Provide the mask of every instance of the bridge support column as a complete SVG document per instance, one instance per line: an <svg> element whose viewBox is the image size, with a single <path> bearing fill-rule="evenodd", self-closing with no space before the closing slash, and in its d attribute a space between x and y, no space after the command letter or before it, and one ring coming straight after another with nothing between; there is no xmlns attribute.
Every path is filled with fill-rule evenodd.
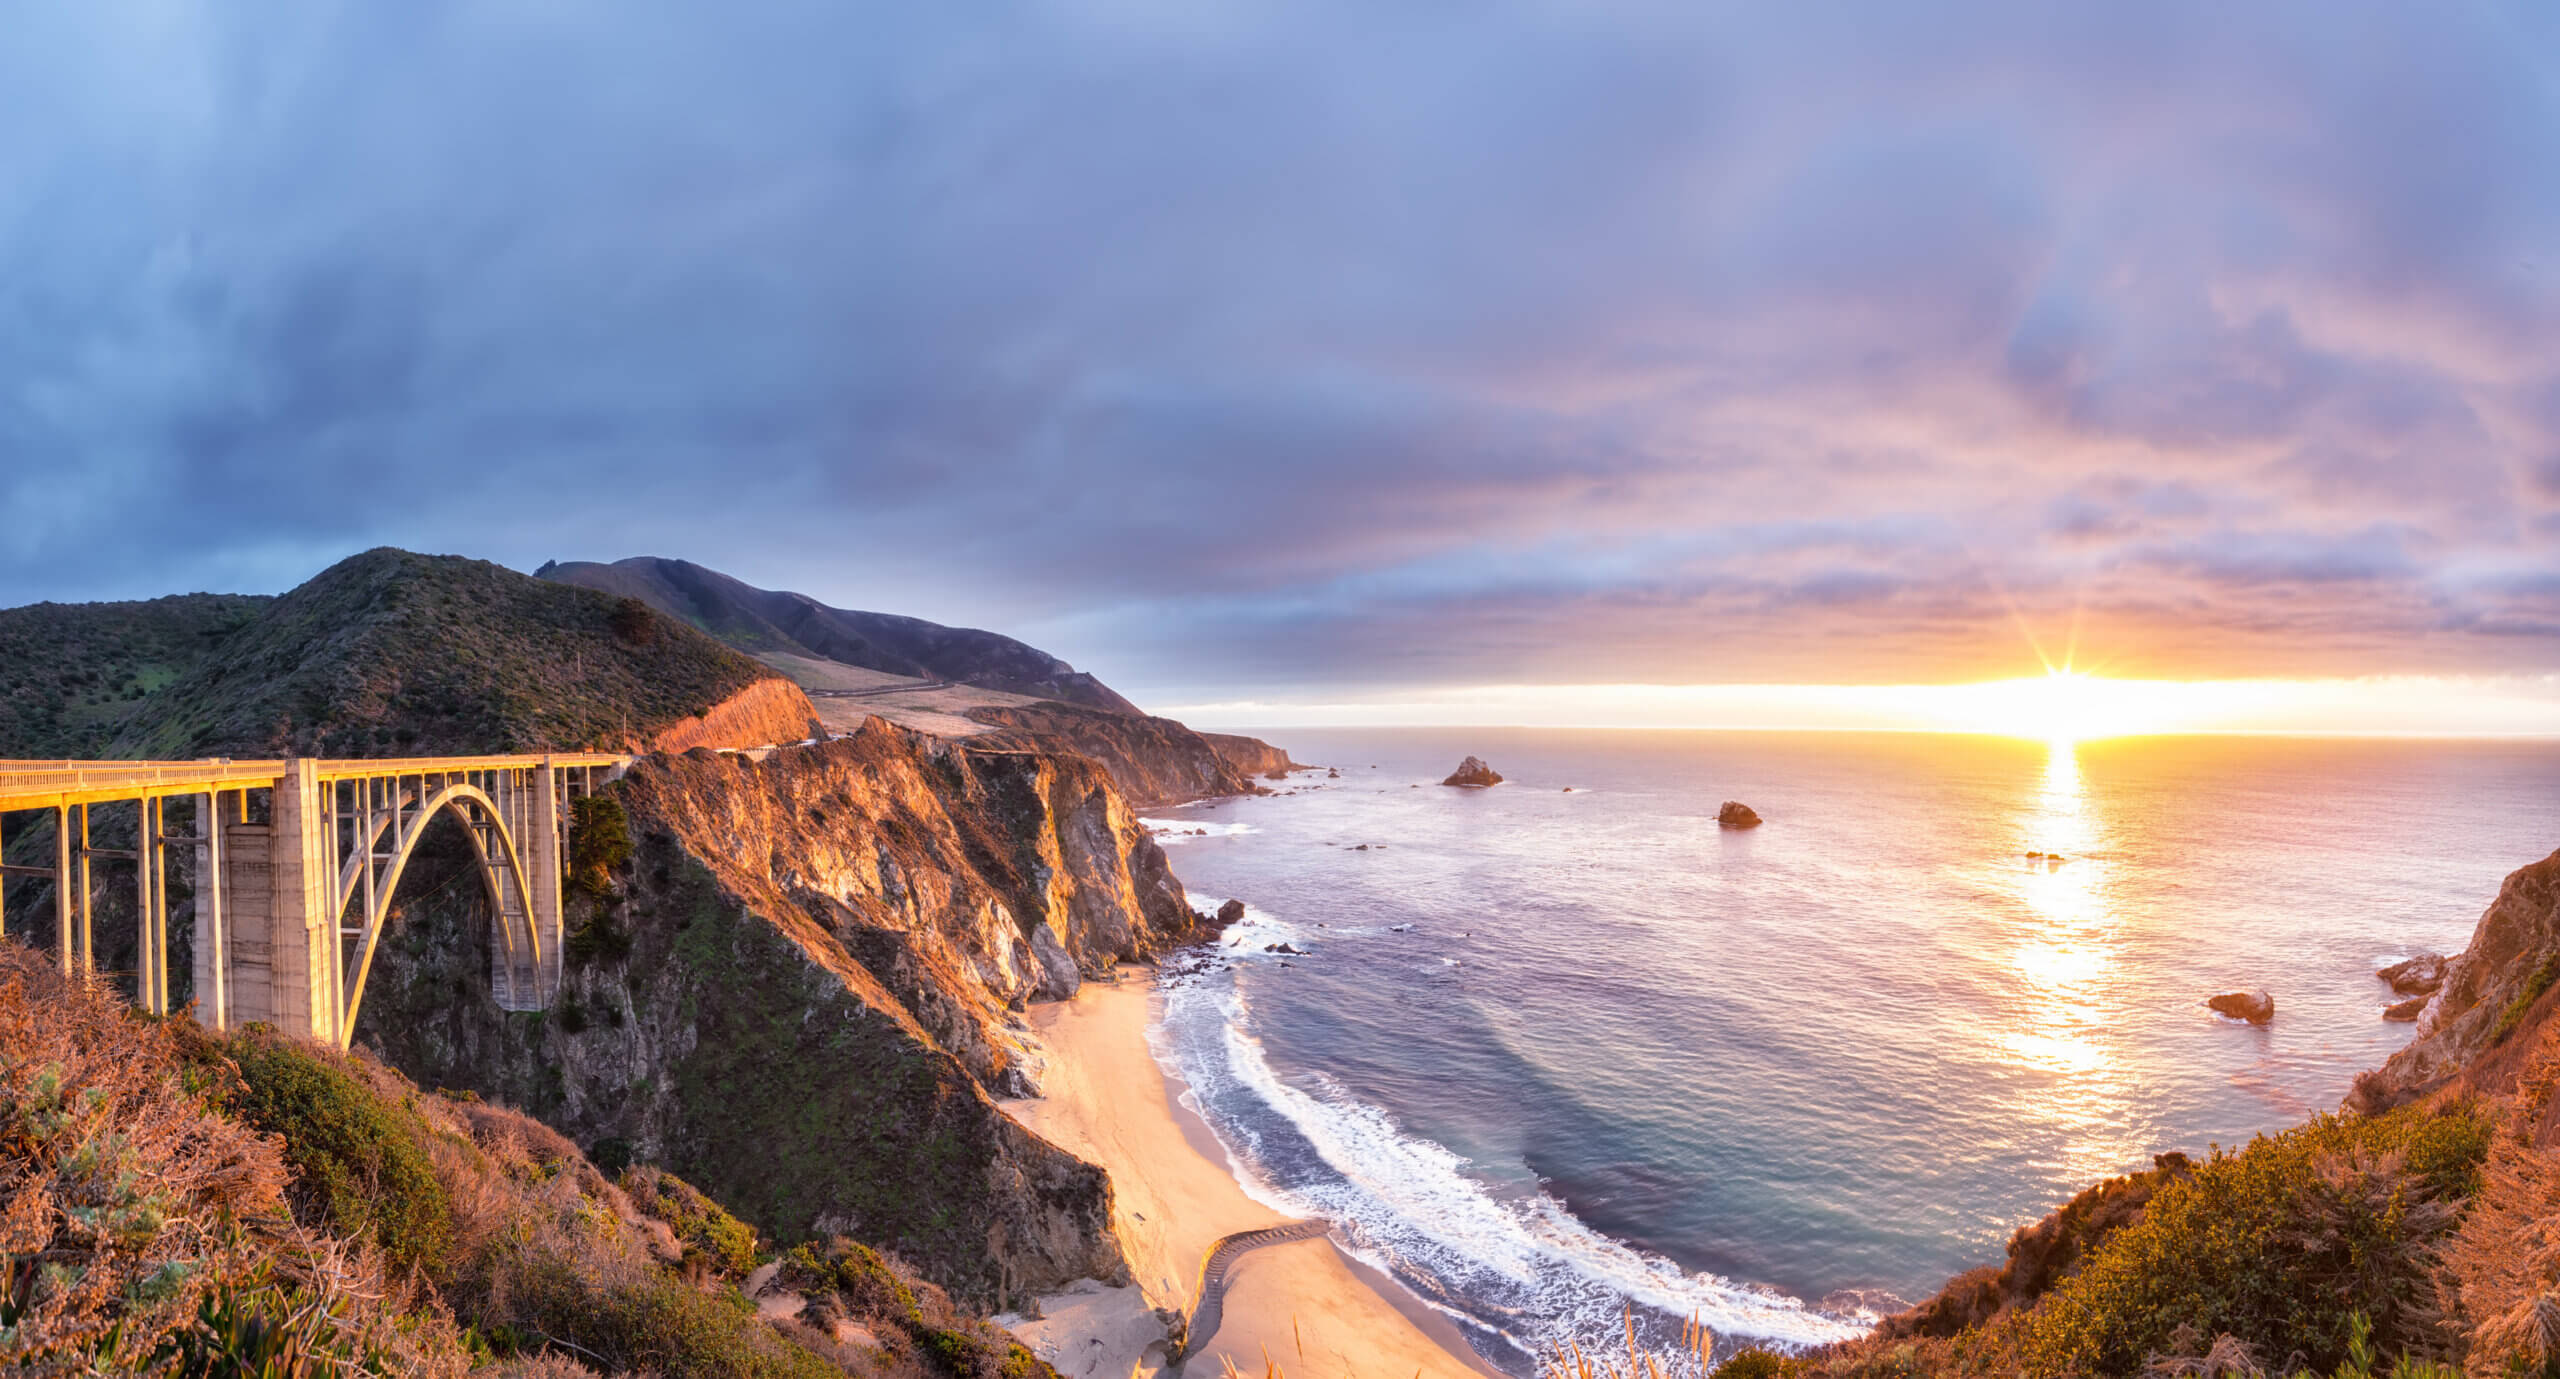
<svg viewBox="0 0 2560 1379"><path fill-rule="evenodd" d="M232 1025L231 978L232 974L231 935L225 908L230 880L225 874L227 859L225 845L229 795L218 791L198 796L194 869L196 892L193 948L193 969L198 1018L212 1030L226 1030Z"/></svg>
<svg viewBox="0 0 2560 1379"><path fill-rule="evenodd" d="M75 936L76 914L72 858L72 815L69 806L56 806L55 901L59 964L63 976L70 977L75 969Z"/></svg>
<svg viewBox="0 0 2560 1379"><path fill-rule="evenodd" d="M327 801L310 758L291 758L274 790L270 841L272 986L270 1019L279 1027L334 1044L342 1043L337 1015L341 1008L338 921Z"/></svg>
<svg viewBox="0 0 2560 1379"><path fill-rule="evenodd" d="M553 757L546 755L535 773L530 826L523 838L530 853L528 861L532 928L538 939L540 965L535 997L546 1005L558 994L562 970L563 902L562 887L562 842L566 829L558 770Z"/></svg>

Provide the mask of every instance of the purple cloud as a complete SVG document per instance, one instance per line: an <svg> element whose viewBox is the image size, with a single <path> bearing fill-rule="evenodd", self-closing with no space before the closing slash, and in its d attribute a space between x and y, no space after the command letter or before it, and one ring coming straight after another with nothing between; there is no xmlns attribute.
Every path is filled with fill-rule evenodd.
<svg viewBox="0 0 2560 1379"><path fill-rule="evenodd" d="M320 16L182 5L145 22L98 10L25 20L0 61L0 234L13 270L0 279L0 577L23 599L287 586L350 548L385 541L509 560L673 553L835 601L1005 628L1162 698L1271 682L1386 684L1554 678L1907 680L2013 672L2071 625L2118 666L2211 675L2560 669L2560 251L2560 18L2524 3L2432 10L2303 2L2268 6L1853 5L1809 13L1628 3L1557 8L1315 4L1244 11L1024 6L998 14L754 4L712 23L600 4Z"/></svg>

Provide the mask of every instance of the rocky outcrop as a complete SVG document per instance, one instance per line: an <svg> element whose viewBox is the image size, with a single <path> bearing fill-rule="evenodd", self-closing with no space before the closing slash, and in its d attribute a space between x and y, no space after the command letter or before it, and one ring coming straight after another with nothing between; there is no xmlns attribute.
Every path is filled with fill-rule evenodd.
<svg viewBox="0 0 2560 1379"><path fill-rule="evenodd" d="M1728 829L1748 829L1760 826L1762 819L1752 808L1740 802L1728 800L1722 803L1717 814L1717 821L1720 827Z"/></svg>
<svg viewBox="0 0 2560 1379"><path fill-rule="evenodd" d="M2394 992L2406 996L2431 996L2442 986L2447 959L2439 954L2427 953L2378 969L2375 975L2391 986Z"/></svg>
<svg viewBox="0 0 2560 1379"><path fill-rule="evenodd" d="M1455 771L1443 780L1443 786L1481 788L1501 784L1504 778L1480 758L1470 755L1463 760Z"/></svg>
<svg viewBox="0 0 2560 1379"><path fill-rule="evenodd" d="M1199 736L1241 777L1248 778L1302 769L1285 750L1249 736L1208 732L1200 732Z"/></svg>
<svg viewBox="0 0 2560 1379"><path fill-rule="evenodd" d="M2273 1018L2275 1006L2271 995L2263 990L2225 992L2209 997L2205 1004L2219 1015L2253 1024L2266 1024Z"/></svg>
<svg viewBox="0 0 2560 1379"><path fill-rule="evenodd" d="M678 752L697 747L743 748L792 743L824 735L813 707L797 685L779 678L756 682L699 714L688 717L652 736L648 745L651 751Z"/></svg>
<svg viewBox="0 0 2560 1379"><path fill-rule="evenodd" d="M2405 1023L2414 1022L2419 1018L2428 1002L2428 998L2424 996L2414 996L2408 999L2387 1005L2382 1012L2382 1018L2387 1021Z"/></svg>
<svg viewBox="0 0 2560 1379"><path fill-rule="evenodd" d="M461 840L413 867L412 893L377 959L357 1036L422 1083L472 1089L528 1108L588 1147L670 1167L783 1242L843 1234L895 1251L959 1297L985 1307L1085 1277L1125 1281L1103 1173L1023 1129L992 1103L1035 1084L1021 1003L1065 994L1115 961L1146 957L1191 934L1197 921L1157 847L1099 767L1077 756L975 748L874 723L845 739L753 760L708 752L646 758L609 794L627 810L632 854L599 892L576 899L562 998L544 1015L506 1015L487 999L486 904Z"/></svg>
<svg viewBox="0 0 2560 1379"><path fill-rule="evenodd" d="M1154 808L1208 797L1262 792L1241 762L1261 766L1266 773L1294 769L1285 752L1250 739L1230 739L1227 746L1172 719L1111 713L1064 704L970 709L968 717L998 728L971 740L985 748L1076 752L1101 764L1132 803L1141 808ZM1235 742L1253 743L1257 751L1234 746Z"/></svg>
<svg viewBox="0 0 2560 1379"><path fill-rule="evenodd" d="M2501 1091L2512 1084L2530 1038L2521 1037L2550 1017L2552 986L2560 980L2560 851L2510 874L2476 926L2466 950L2444 961L2440 987L2418 1017L2416 1038L2379 1068L2359 1076L2345 1103L2351 1109L2373 1112L2396 1106L2463 1078L2486 1090Z"/></svg>

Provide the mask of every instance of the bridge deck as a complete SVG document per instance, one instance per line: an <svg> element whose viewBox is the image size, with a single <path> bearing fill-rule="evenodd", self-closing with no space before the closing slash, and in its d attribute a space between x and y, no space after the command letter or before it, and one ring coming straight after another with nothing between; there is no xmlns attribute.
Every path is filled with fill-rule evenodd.
<svg viewBox="0 0 2560 1379"><path fill-rule="evenodd" d="M0 760L0 811L41 809L160 796L271 787L290 770L284 759L232 760L219 758L193 761L111 760ZM447 775L478 771L554 767L616 766L631 758L612 752L399 758L318 759L315 773L322 782L415 775Z"/></svg>

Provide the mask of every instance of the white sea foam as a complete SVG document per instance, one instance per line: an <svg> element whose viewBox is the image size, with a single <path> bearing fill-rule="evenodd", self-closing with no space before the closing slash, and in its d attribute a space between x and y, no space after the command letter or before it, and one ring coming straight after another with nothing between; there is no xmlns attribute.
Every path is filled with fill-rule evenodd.
<svg viewBox="0 0 2560 1379"><path fill-rule="evenodd" d="M1279 1077L1250 1031L1245 998L1228 982L1172 991L1155 1050L1191 1085L1194 1104L1215 1126L1248 1193L1283 1212L1328 1217L1346 1226L1359 1254L1378 1267L1429 1280L1476 1309L1471 1321L1498 1329L1532 1358L1544 1358L1568 1341L1591 1342L1620 1334L1622 1310L1631 1303L1670 1318L1696 1318L1720 1335L1796 1346L1840 1339L1864 1329L1856 1319L1821 1313L1788 1296L1710 1275L1688 1273L1673 1262L1597 1233L1544 1191L1512 1201L1499 1198L1469 1171L1467 1161L1434 1142L1404 1133L1386 1112L1357 1100L1319 1073L1296 1085ZM1273 1143L1253 1121L1259 1113L1277 1114L1313 1149L1327 1171L1274 1164ZM1247 1114L1235 1115L1238 1092L1251 1099Z"/></svg>
<svg viewBox="0 0 2560 1379"><path fill-rule="evenodd" d="M1160 846L1171 846L1210 839L1242 836L1259 831L1250 825L1241 822L1229 823L1192 820L1152 819L1142 817L1138 822L1152 834Z"/></svg>

